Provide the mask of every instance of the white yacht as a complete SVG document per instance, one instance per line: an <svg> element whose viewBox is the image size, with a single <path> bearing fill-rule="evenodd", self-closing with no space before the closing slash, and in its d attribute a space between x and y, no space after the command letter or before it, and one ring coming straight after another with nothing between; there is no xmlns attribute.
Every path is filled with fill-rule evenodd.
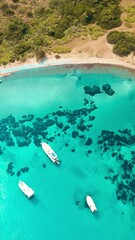
<svg viewBox="0 0 135 240"><path fill-rule="evenodd" d="M19 187L24 194L29 198L32 198L30 197L34 196L34 192L32 188L30 188L27 184L20 180L18 184Z"/></svg>
<svg viewBox="0 0 135 240"><path fill-rule="evenodd" d="M47 143L43 142L41 143L42 147L42 148L47 155L51 160L53 163L58 164L59 164L58 156L57 155Z"/></svg>
<svg viewBox="0 0 135 240"><path fill-rule="evenodd" d="M86 199L86 201L89 207L92 212L96 212L97 210L96 206L93 200L90 196L87 196Z"/></svg>

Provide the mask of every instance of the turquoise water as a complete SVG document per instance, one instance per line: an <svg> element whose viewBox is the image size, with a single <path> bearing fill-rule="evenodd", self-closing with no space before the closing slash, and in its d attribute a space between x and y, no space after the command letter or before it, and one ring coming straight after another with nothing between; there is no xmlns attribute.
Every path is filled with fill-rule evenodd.
<svg viewBox="0 0 135 240"><path fill-rule="evenodd" d="M2 240L51 240L55 239L64 240L84 240L89 239L96 240L100 239L109 240L133 240L135 235L135 167L135 75L127 70L108 67L95 66L91 67L76 66L72 67L62 66L28 70L16 72L5 78L0 86L0 194L0 235ZM61 162L60 166L55 166L46 156L40 146L40 141L47 141L58 155ZM35 190L35 197L29 201L18 188L19 179L24 181ZM86 195L91 195L95 201L98 211L95 215L88 209L85 200ZM110 95L101 88L107 83L114 94ZM96 85L95 93L86 94L85 89Z"/></svg>

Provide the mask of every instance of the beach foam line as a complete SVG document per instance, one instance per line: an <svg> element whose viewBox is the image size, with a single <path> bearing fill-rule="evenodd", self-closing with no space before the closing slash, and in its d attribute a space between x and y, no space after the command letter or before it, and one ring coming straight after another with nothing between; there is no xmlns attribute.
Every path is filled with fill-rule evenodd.
<svg viewBox="0 0 135 240"><path fill-rule="evenodd" d="M103 64L119 66L132 69L135 69L135 65L127 62L125 61L121 61L117 59L113 58L114 59L106 58L88 57L80 55L70 56L70 55L68 56L61 56L61 58L57 59L56 60L55 56L50 56L45 60L42 62L38 63L35 58L31 59L28 59L28 61L21 63L17 62L6 66L1 66L0 69L0 76L6 76L18 71L30 69L35 68L46 67L51 66L64 65L68 64L72 65L81 64Z"/></svg>

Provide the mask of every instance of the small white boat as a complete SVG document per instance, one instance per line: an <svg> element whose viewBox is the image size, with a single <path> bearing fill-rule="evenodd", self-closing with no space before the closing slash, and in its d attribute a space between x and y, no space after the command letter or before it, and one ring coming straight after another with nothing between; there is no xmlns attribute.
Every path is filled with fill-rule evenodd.
<svg viewBox="0 0 135 240"><path fill-rule="evenodd" d="M43 142L41 143L42 147L42 148L47 155L51 160L53 163L58 164L59 164L58 156L57 155L47 143Z"/></svg>
<svg viewBox="0 0 135 240"><path fill-rule="evenodd" d="M96 205L95 204L93 200L90 196L87 196L86 199L86 201L91 211L93 212L97 211Z"/></svg>
<svg viewBox="0 0 135 240"><path fill-rule="evenodd" d="M24 194L29 198L31 198L34 194L34 192L32 188L30 188L27 184L20 180L18 184L19 187Z"/></svg>

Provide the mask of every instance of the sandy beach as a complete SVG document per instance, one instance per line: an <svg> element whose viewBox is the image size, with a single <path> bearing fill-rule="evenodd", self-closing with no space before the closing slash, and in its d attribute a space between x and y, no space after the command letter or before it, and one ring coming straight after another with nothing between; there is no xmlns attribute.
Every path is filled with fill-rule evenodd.
<svg viewBox="0 0 135 240"><path fill-rule="evenodd" d="M70 46L72 50L71 53L63 54L59 54L60 58L56 59L56 54L47 54L47 55L46 59L42 62L38 63L35 58L27 59L27 61L23 62L17 62L11 63L5 66L0 66L0 76L5 76L9 75L13 72L18 71L23 69L27 69L40 67L44 67L57 65L70 64L103 64L114 65L123 67L131 69L135 69L135 57L134 55L130 55L126 57L120 57L116 55L112 52L112 46L106 42L105 38L107 37L103 36L96 40L97 41L93 40L89 41L89 40L74 39L68 46Z"/></svg>

